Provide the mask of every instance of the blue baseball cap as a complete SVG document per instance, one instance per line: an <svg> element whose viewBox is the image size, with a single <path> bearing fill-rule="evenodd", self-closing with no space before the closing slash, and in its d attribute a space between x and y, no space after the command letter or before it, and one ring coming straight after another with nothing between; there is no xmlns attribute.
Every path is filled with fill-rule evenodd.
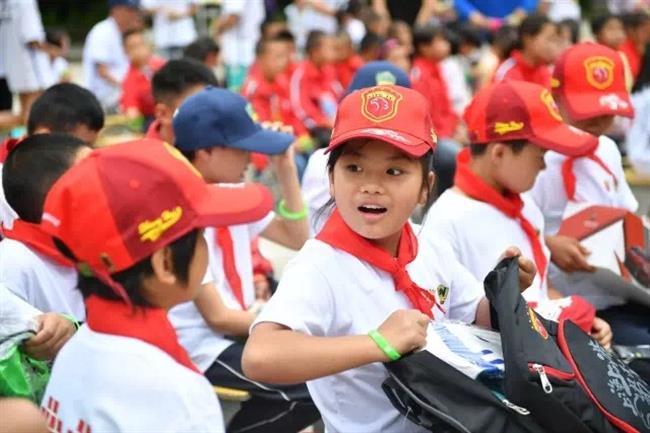
<svg viewBox="0 0 650 433"><path fill-rule="evenodd" d="M174 114L173 123L175 138L175 146L182 150L189 151L219 146L272 155L283 153L296 138L291 134L263 129L253 118L254 114L247 101L241 96L229 90L209 86L203 90L187 98Z"/></svg>
<svg viewBox="0 0 650 433"><path fill-rule="evenodd" d="M411 82L407 74L402 69L387 61L373 61L365 64L356 72L347 90L346 95L356 90L381 85L396 85L407 88L411 88Z"/></svg>
<svg viewBox="0 0 650 433"><path fill-rule="evenodd" d="M140 7L140 0L108 0L108 4L109 10L117 6L126 6L135 9L139 9Z"/></svg>

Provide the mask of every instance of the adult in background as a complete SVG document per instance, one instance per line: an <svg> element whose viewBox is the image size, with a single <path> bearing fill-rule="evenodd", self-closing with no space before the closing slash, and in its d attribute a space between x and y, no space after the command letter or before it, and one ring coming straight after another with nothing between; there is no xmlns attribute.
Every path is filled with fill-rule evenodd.
<svg viewBox="0 0 650 433"><path fill-rule="evenodd" d="M197 6L195 0L143 0L142 5L145 10L153 16L153 33L155 46L159 54L166 59L176 59L182 57L184 48L191 43L197 38L197 33L193 17L196 12Z"/></svg>

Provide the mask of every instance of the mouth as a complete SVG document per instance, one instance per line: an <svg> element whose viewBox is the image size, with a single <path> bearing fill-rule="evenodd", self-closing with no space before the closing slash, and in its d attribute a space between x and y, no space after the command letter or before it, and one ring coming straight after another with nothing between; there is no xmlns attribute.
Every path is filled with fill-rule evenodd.
<svg viewBox="0 0 650 433"><path fill-rule="evenodd" d="M387 212L387 208L377 205L369 204L365 204L367 205L362 205L357 208L359 212L363 214L370 215L381 215Z"/></svg>

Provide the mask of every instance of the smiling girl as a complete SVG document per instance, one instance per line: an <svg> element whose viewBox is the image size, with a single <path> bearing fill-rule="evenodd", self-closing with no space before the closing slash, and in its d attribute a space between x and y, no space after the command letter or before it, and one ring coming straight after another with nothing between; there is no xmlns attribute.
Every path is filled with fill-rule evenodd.
<svg viewBox="0 0 650 433"><path fill-rule="evenodd" d="M286 269L277 291L255 322L243 356L243 370L250 379L275 383L294 383L306 381L311 395L321 413L328 432L416 432L425 431L400 415L380 388L388 373L381 364L424 346L429 321L447 318L489 327L489 306L480 283L452 258L452 254L434 242L419 245L409 218L416 205L426 203L433 183L429 165L435 142L427 101L416 91L396 86L378 86L357 91L347 96L340 104L331 142L328 165L330 190L336 207L317 238L309 241ZM520 259L520 270L527 288L535 268L529 260Z"/></svg>

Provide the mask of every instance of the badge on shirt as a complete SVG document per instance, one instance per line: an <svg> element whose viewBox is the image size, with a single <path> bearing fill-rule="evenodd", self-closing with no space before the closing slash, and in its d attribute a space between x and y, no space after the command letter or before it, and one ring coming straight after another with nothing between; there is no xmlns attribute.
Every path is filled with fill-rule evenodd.
<svg viewBox="0 0 650 433"><path fill-rule="evenodd" d="M439 304L444 304L448 297L450 289L446 286L442 284L440 284L436 287L435 292Z"/></svg>

